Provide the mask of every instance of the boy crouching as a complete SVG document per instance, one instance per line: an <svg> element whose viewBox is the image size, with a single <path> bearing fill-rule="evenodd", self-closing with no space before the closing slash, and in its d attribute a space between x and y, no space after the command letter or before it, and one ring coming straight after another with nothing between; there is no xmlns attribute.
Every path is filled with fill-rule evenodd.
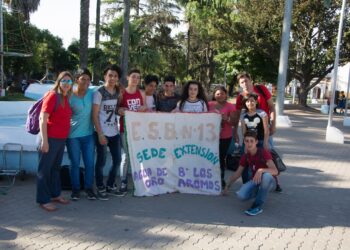
<svg viewBox="0 0 350 250"><path fill-rule="evenodd" d="M256 132L252 131L247 131L244 136L244 140L246 151L246 153L241 157L239 166L234 175L229 178L228 184L222 194L227 195L230 187L241 175L245 167L249 167L251 174L250 180L241 186L240 190L236 192L239 199L242 200L247 200L255 197L255 200L251 207L245 211L246 214L253 216L259 214L263 211L262 207L267 197L268 192L275 190L276 186L276 176L278 175L278 171L274 163L273 164L271 153L264 149L258 149L257 146L258 141Z"/></svg>

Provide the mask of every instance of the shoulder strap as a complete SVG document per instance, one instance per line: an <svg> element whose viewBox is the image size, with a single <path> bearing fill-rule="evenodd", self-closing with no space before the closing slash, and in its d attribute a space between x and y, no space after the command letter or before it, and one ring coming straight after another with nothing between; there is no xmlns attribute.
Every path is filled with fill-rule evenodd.
<svg viewBox="0 0 350 250"><path fill-rule="evenodd" d="M266 95L264 91L263 91L261 86L259 85L261 84L259 84L255 85L255 86L259 93L263 96L266 101L268 101L266 99Z"/></svg>

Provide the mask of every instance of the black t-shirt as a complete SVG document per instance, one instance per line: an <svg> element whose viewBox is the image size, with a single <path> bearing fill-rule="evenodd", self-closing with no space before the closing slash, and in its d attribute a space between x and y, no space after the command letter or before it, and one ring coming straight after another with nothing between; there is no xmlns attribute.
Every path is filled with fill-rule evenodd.
<svg viewBox="0 0 350 250"><path fill-rule="evenodd" d="M264 131L263 120L261 116L257 113L256 112L253 116L249 116L246 112L243 116L242 120L244 127L245 125L247 130L251 130L256 132L258 137L258 140L264 140Z"/></svg>
<svg viewBox="0 0 350 250"><path fill-rule="evenodd" d="M170 97L166 96L162 93L161 93L157 96L156 103L156 109L157 111L166 112L170 112L174 109L175 109L180 98L180 96L179 95L175 93L174 95Z"/></svg>

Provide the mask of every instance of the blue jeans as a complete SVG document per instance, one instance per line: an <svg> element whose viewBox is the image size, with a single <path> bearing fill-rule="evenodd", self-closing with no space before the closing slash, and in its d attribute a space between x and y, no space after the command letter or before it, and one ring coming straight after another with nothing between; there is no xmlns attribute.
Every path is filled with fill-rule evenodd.
<svg viewBox="0 0 350 250"><path fill-rule="evenodd" d="M45 204L50 202L52 198L60 197L61 191L60 168L63 157L65 144L66 139L48 138L49 150L47 153L43 153L39 152L39 162L37 174L37 190L36 199L37 203L41 204Z"/></svg>
<svg viewBox="0 0 350 250"><path fill-rule="evenodd" d="M107 151L107 146L109 148L112 159L112 165L108 177L107 182L107 186L112 187L115 183L116 173L120 166L121 160L121 144L120 135L118 134L115 136L110 137L106 136L108 141L107 145L102 145L99 143L97 134L95 131L96 144L97 158L95 168L96 187L104 187L103 180L103 169L106 163Z"/></svg>
<svg viewBox="0 0 350 250"><path fill-rule="evenodd" d="M258 206L261 207L266 200L268 192L275 190L276 186L276 181L274 177L269 173L263 173L261 183L257 185L251 180L242 185L242 187L236 193L239 199L242 200L247 200L255 197L255 199L254 206Z"/></svg>
<svg viewBox="0 0 350 250"><path fill-rule="evenodd" d="M82 155L83 160L85 169L84 180L84 186L85 190L88 189L92 189L93 184L94 172L94 165L95 141L93 135L86 136L73 138L68 138L66 142L67 149L71 164L70 173L71 180L72 186L72 190L76 191L80 190L80 156Z"/></svg>

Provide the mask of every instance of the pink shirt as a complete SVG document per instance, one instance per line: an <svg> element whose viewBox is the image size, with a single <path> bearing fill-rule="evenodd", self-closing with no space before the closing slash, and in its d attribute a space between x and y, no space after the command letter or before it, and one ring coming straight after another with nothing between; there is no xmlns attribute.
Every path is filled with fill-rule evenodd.
<svg viewBox="0 0 350 250"><path fill-rule="evenodd" d="M229 117L232 112L236 111L236 106L228 102L219 110L216 109L215 106L217 102L215 101L210 101L209 104L209 111L214 112L220 113L221 114L225 114ZM231 138L233 136L232 129L232 125L231 125L226 121L222 121L221 131L220 134L220 138L223 139Z"/></svg>

